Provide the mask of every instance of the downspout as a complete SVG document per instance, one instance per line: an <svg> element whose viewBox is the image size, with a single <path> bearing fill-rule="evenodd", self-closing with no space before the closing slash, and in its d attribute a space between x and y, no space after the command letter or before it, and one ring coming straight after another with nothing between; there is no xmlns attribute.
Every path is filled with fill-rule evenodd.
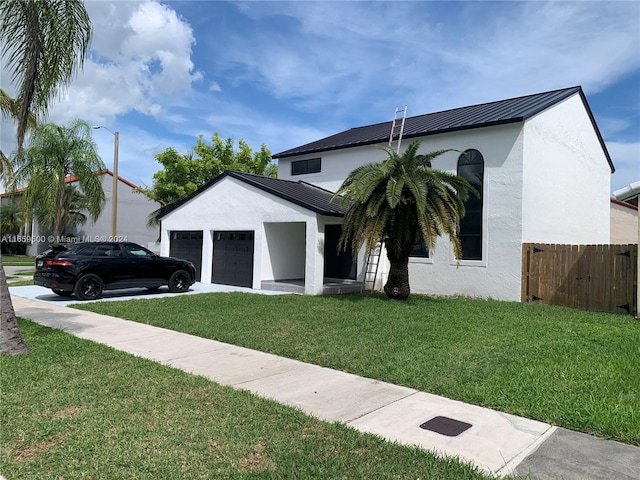
<svg viewBox="0 0 640 480"><path fill-rule="evenodd" d="M640 181L637 181L621 189L614 192L613 194L618 200L627 201L635 197L639 205L640 203ZM638 242L636 254L637 263L636 294L637 295L636 302L636 309L635 318L640 321L640 210L638 210Z"/></svg>

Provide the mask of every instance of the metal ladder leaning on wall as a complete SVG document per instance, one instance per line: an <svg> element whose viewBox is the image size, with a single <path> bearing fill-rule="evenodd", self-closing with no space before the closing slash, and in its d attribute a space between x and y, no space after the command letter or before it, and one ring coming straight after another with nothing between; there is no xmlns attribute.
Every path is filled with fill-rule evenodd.
<svg viewBox="0 0 640 480"><path fill-rule="evenodd" d="M400 151L402 138L404 131L405 122L407 110L406 104L403 109L396 107L392 124L391 129L388 147L393 150L395 144L395 150L399 155Z"/></svg>
<svg viewBox="0 0 640 480"><path fill-rule="evenodd" d="M372 294L375 290L378 272L381 259L382 245L380 241L371 251L367 257L363 282L363 291L368 291ZM403 135L407 110L406 104L403 109L396 107L395 110L390 133L388 147L393 150L395 145L396 153L400 153L401 144Z"/></svg>
<svg viewBox="0 0 640 480"><path fill-rule="evenodd" d="M376 282L381 259L382 245L379 241L367 257L363 282L363 291L371 293L375 292Z"/></svg>

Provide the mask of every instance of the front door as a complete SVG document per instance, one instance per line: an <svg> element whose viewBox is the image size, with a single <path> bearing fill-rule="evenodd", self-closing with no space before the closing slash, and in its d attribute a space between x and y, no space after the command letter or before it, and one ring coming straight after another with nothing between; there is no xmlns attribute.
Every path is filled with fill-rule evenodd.
<svg viewBox="0 0 640 480"><path fill-rule="evenodd" d="M345 251L337 252L338 241L342 231L341 225L325 225L324 266L324 278L352 279L356 279L356 269L357 265L352 256L352 244L350 240Z"/></svg>

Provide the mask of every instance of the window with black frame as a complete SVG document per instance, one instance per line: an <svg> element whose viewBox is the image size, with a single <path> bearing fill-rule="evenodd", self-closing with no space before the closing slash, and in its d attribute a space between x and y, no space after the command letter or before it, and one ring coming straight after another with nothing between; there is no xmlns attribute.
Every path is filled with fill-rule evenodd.
<svg viewBox="0 0 640 480"><path fill-rule="evenodd" d="M429 251L423 239L421 237L420 241L415 244L413 249L409 256L411 257L420 258L429 258Z"/></svg>
<svg viewBox="0 0 640 480"><path fill-rule="evenodd" d="M483 256L483 192L484 170L484 160L482 155L478 150L470 149L462 153L458 159L457 174L467 180L475 189L478 192L479 196L471 194L465 204L466 213L460 224L459 238L461 243L462 251L462 260L482 260Z"/></svg>
<svg viewBox="0 0 640 480"><path fill-rule="evenodd" d="M312 158L303 160L293 161L291 165L291 175L299 175L306 174L317 173L321 172L321 158Z"/></svg>

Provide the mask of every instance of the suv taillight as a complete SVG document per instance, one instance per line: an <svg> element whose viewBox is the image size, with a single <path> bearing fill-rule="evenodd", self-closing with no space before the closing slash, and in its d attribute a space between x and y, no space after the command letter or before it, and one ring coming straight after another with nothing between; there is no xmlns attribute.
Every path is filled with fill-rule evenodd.
<svg viewBox="0 0 640 480"><path fill-rule="evenodd" d="M52 266L69 266L73 263L67 260L47 260L46 263L47 265Z"/></svg>

